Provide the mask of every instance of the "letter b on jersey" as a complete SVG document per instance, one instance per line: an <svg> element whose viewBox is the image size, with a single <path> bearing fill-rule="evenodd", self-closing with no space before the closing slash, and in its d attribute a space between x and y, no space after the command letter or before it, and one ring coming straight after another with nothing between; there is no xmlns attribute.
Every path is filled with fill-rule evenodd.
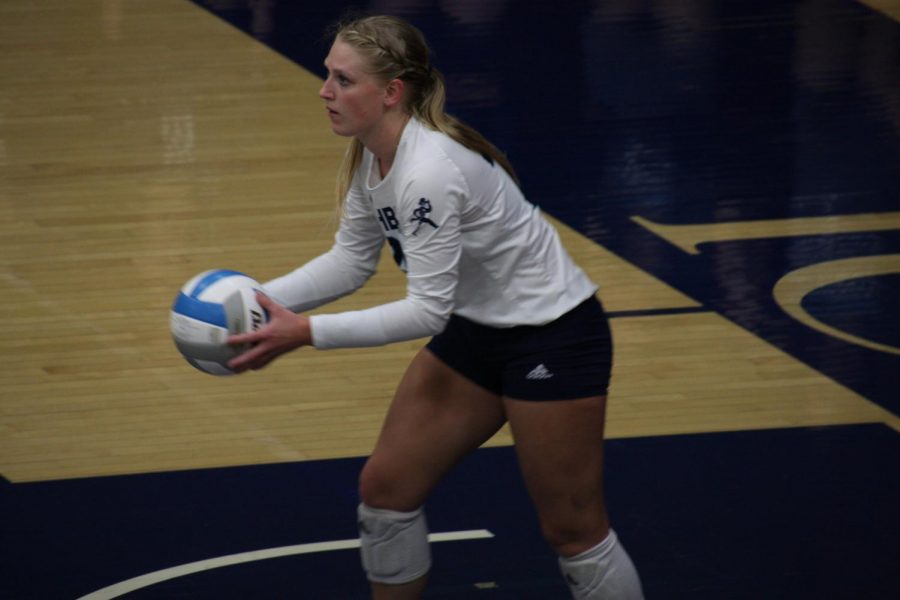
<svg viewBox="0 0 900 600"><path fill-rule="evenodd" d="M381 209L377 209L378 218L383 227L386 231L397 230L399 227L399 223L395 215L394 210L390 207L386 207Z"/></svg>

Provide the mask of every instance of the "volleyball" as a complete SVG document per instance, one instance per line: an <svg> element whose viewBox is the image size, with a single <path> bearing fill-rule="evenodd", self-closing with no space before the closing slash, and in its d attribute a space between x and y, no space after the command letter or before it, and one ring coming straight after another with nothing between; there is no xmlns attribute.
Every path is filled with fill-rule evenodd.
<svg viewBox="0 0 900 600"><path fill-rule="evenodd" d="M198 274L182 286L173 303L170 314L171 335L178 350L191 365L204 372L215 375L229 375L235 373L227 367L227 362L248 348L231 346L226 343L227 336L258 330L267 320L268 314L257 302L255 293L261 286L256 280L241 272L224 269L215 269Z"/></svg>

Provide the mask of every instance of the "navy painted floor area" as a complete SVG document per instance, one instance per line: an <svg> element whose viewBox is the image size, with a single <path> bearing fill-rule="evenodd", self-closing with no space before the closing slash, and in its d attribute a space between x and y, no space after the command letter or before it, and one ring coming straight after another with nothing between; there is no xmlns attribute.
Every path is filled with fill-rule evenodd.
<svg viewBox="0 0 900 600"><path fill-rule="evenodd" d="M900 437L883 425L867 425L613 440L608 443L608 495L615 526L642 573L647 598L736 599L900 598L900 513L895 502L900 495ZM12 600L71 599L138 575L213 557L305 543L355 538L356 477L361 459L327 461L9 485L0 490L3 542L0 552L0 597ZM542 542L510 447L476 451L443 483L427 507L432 532L487 529L495 538L433 544L435 566L427 598L553 599L566 597L552 554ZM250 562L178 578L127 594L126 598L259 599L285 598L346 599L367 597L355 549Z"/></svg>
<svg viewBox="0 0 900 600"><path fill-rule="evenodd" d="M900 280L896 273L854 278L811 291L804 307L816 319L857 337L888 345L894 352L879 351L823 333L789 317L773 299L773 286L780 278L806 266L859 257L900 256L900 23L851 0L804 0L648 2L629 0L623 2L526 0L444 3L279 2L272 0L247 3L194 1L321 77L330 40L322 33L347 11L386 11L409 19L426 33L448 85L448 111L477 127L510 156L530 201L616 254L791 355L896 414L900 414L900 314L896 311ZM846 231L706 242L698 255L688 254L632 220L636 216L663 224L707 224L885 213L884 230Z"/></svg>

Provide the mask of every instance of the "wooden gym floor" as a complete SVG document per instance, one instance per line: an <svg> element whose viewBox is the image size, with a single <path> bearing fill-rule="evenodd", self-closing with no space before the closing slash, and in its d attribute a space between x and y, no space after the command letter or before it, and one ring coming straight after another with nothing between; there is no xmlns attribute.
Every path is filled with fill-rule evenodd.
<svg viewBox="0 0 900 600"><path fill-rule="evenodd" d="M751 10L730 2L581 2L565 7L539 2L449 3L441 8L403 2L367 7L408 16L426 31L450 83L450 108L507 150L522 175L525 191L553 219L570 251L598 283L613 325L616 353L607 435L622 447L619 469L639 468L625 448L690 448L697 433L753 449L756 439L803 445L811 438L838 454L842 430L880 441L874 450L896 480L900 398L900 31L897 2L771 1ZM168 308L182 282L206 268L237 268L265 281L328 249L334 229L333 176L346 140L332 136L317 93L325 50L318 36L348 3L325 7L304 3L155 0L0 3L0 304L7 318L0 346L0 470L6 506L25 511L17 493L71 482L90 495L121 476L204 475L209 468L308 465L351 473L371 448L395 383L422 341L362 350L297 352L259 373L217 379L192 370L175 351L168 333ZM0 571L15 597L71 597L119 580L116 568L69 580L60 558L38 592ZM402 297L404 280L388 258L368 287L327 310L358 308ZM42 528L6 522L1 533L20 545ZM871 591L897 591L898 576L875 573ZM504 429L488 444L500 457L513 440ZM109 539L90 527L78 531L99 546ZM23 573L38 566L21 558L12 561ZM705 484L734 474L706 472ZM234 544L220 554L258 549ZM886 505L900 501L891 483Z"/></svg>

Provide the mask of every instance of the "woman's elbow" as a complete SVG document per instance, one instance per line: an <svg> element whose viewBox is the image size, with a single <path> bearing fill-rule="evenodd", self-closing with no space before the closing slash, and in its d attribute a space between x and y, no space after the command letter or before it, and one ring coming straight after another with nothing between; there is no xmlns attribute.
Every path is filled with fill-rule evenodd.
<svg viewBox="0 0 900 600"><path fill-rule="evenodd" d="M413 300L419 306L424 324L431 335L436 335L443 332L452 314L454 307L453 302L440 298L430 298L426 299Z"/></svg>

